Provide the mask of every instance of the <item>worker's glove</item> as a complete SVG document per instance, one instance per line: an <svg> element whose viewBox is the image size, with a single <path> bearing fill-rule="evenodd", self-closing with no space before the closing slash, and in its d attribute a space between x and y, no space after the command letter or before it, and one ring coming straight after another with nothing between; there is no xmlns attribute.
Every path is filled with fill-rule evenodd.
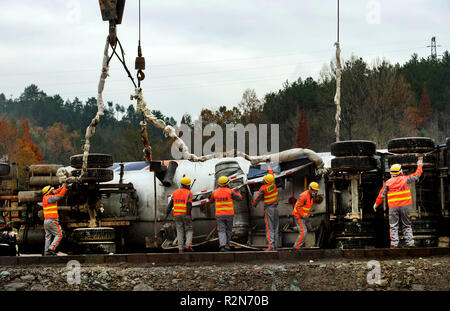
<svg viewBox="0 0 450 311"><path fill-rule="evenodd" d="M419 157L418 160L417 164L418 166L422 166L423 164L423 157Z"/></svg>
<svg viewBox="0 0 450 311"><path fill-rule="evenodd" d="M374 211L376 212L377 206L379 205L375 204L373 206Z"/></svg>

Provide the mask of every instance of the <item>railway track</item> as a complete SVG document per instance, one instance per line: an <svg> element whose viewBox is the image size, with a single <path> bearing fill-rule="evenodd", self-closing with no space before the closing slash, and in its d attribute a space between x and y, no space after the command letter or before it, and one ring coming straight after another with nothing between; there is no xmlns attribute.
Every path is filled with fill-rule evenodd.
<svg viewBox="0 0 450 311"><path fill-rule="evenodd" d="M233 263L245 263L257 261L264 262L272 262L301 261L327 259L379 259L402 258L413 258L435 256L444 256L450 254L450 248L428 248L370 249L304 249L300 251L294 251L290 249L285 249L275 252L253 251L213 252L196 252L179 254L177 253L142 253L105 255L103 254L55 256L27 255L29 256L6 256L0 257L0 265L20 266L23 265L36 265L59 264L63 265L72 260L76 260L82 264L92 264L97 265L123 263L135 265L145 264L160 265L197 264L201 265L208 264Z"/></svg>

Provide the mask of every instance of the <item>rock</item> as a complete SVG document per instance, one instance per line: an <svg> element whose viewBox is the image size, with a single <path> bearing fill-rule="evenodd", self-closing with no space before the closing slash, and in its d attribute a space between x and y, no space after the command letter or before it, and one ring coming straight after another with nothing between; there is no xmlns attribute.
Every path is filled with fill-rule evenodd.
<svg viewBox="0 0 450 311"><path fill-rule="evenodd" d="M150 286L146 284L142 283L139 284L135 286L134 285L133 291L154 291L154 289Z"/></svg>
<svg viewBox="0 0 450 311"><path fill-rule="evenodd" d="M299 287L293 284L291 284L290 287L290 291L301 291Z"/></svg>
<svg viewBox="0 0 450 311"><path fill-rule="evenodd" d="M129 282L133 285L136 285L136 282L133 280Z"/></svg>
<svg viewBox="0 0 450 311"><path fill-rule="evenodd" d="M271 270L267 270L266 269L265 274L270 275L274 275L274 272Z"/></svg>
<svg viewBox="0 0 450 311"><path fill-rule="evenodd" d="M280 272L287 272L288 270L284 267L286 266L281 265L279 266L277 266L276 270Z"/></svg>
<svg viewBox="0 0 450 311"><path fill-rule="evenodd" d="M271 286L271 291L277 291L277 288L275 284L273 283Z"/></svg>
<svg viewBox="0 0 450 311"><path fill-rule="evenodd" d="M437 266L442 264L438 262L436 263L434 263L433 266Z"/></svg>
<svg viewBox="0 0 450 311"><path fill-rule="evenodd" d="M221 284L225 284L226 282L223 278L219 278L219 283Z"/></svg>
<svg viewBox="0 0 450 311"><path fill-rule="evenodd" d="M423 291L424 289L424 285L418 284L412 284L411 289L415 291Z"/></svg>
<svg viewBox="0 0 450 311"><path fill-rule="evenodd" d="M319 266L320 268L324 268L328 265L324 264L320 264Z"/></svg>
<svg viewBox="0 0 450 311"><path fill-rule="evenodd" d="M401 261L397 261L397 265L401 265L403 263Z"/></svg>
<svg viewBox="0 0 450 311"><path fill-rule="evenodd" d="M4 287L6 291L15 291L24 290L27 285L27 283L18 282L14 282L12 283L6 284Z"/></svg>
<svg viewBox="0 0 450 311"><path fill-rule="evenodd" d="M407 268L406 272L407 270L407 273L413 274L416 269L414 268L416 267L411 267Z"/></svg>
<svg viewBox="0 0 450 311"><path fill-rule="evenodd" d="M314 263L314 261L313 260L309 260L309 263Z"/></svg>
<svg viewBox="0 0 450 311"><path fill-rule="evenodd" d="M47 291L47 288L40 284L36 284L34 285L29 289L32 291Z"/></svg>
<svg viewBox="0 0 450 311"><path fill-rule="evenodd" d="M177 283L181 280L179 279L173 279L172 282L172 284L179 284Z"/></svg>
<svg viewBox="0 0 450 311"><path fill-rule="evenodd" d="M35 276L31 275L25 275L20 277L22 281L23 280L26 281L31 281L35 279Z"/></svg>
<svg viewBox="0 0 450 311"><path fill-rule="evenodd" d="M9 272L6 270L2 271L0 274L0 278L2 279L7 277L10 276L10 272Z"/></svg>
<svg viewBox="0 0 450 311"><path fill-rule="evenodd" d="M383 287L387 286L388 285L388 281L385 279L380 279L380 280L376 282L376 285Z"/></svg>
<svg viewBox="0 0 450 311"><path fill-rule="evenodd" d="M107 272L105 271L104 271L100 273L97 277L99 280L104 281L106 280L107 281L111 280L111 278Z"/></svg>

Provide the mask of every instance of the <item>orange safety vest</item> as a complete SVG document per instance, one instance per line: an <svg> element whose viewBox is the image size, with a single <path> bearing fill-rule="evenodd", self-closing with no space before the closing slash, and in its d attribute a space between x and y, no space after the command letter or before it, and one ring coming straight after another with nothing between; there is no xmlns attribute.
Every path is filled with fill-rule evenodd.
<svg viewBox="0 0 450 311"><path fill-rule="evenodd" d="M44 219L55 219L59 218L58 212L57 209L57 202L53 203L54 204L49 204L48 201L49 198L55 196L53 195L47 195L43 197L43 207Z"/></svg>
<svg viewBox="0 0 450 311"><path fill-rule="evenodd" d="M173 200L173 215L175 216L182 215L187 213L187 203L192 203L192 195L190 200L189 201L189 196L192 192L190 190L183 188L181 188L174 191L172 196Z"/></svg>
<svg viewBox="0 0 450 311"><path fill-rule="evenodd" d="M51 197L57 197L64 196L67 190L67 188L63 187L59 188L54 191L56 193L53 195L44 195L42 203L43 207L44 219L55 219L59 218L58 212L57 209L57 202L50 204L48 203L48 199Z"/></svg>
<svg viewBox="0 0 450 311"><path fill-rule="evenodd" d="M293 215L299 216L302 217L304 216L309 217L309 212L313 204L313 198L308 190L307 190L302 193L301 194L298 200L297 200L293 210Z"/></svg>
<svg viewBox="0 0 450 311"><path fill-rule="evenodd" d="M399 176L395 177L389 179L386 183L389 188L387 195L387 199L389 208L405 206L412 205L412 198L410 190L407 184L407 176Z"/></svg>
<svg viewBox="0 0 450 311"><path fill-rule="evenodd" d="M276 202L278 198L278 193L277 188L275 184L266 184L261 187L261 191L262 189L264 192L264 204L268 204Z"/></svg>
<svg viewBox="0 0 450 311"><path fill-rule="evenodd" d="M216 216L221 215L234 215L234 207L231 193L233 193L231 189L227 187L220 187L212 193L212 197L214 197L215 203Z"/></svg>

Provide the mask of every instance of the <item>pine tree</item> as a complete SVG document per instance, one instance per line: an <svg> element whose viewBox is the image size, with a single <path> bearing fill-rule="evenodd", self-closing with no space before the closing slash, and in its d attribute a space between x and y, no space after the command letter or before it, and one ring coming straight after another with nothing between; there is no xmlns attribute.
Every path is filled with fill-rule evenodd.
<svg viewBox="0 0 450 311"><path fill-rule="evenodd" d="M302 111L300 115L298 124L296 142L296 147L299 148L306 148L310 149L311 145L309 136L309 132L307 120L303 108Z"/></svg>

